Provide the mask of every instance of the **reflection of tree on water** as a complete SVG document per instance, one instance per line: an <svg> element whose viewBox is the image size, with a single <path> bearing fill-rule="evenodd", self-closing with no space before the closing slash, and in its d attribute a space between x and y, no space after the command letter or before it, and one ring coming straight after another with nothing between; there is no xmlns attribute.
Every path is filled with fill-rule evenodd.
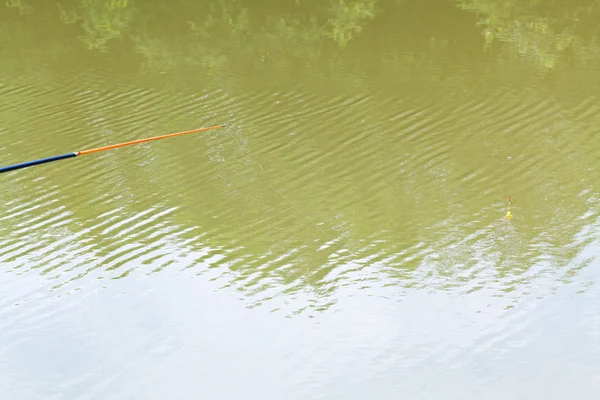
<svg viewBox="0 0 600 400"><path fill-rule="evenodd" d="M32 11L33 9L28 3L26 0L7 0L5 4L6 4L7 7L17 9L21 15L26 14Z"/></svg>
<svg viewBox="0 0 600 400"><path fill-rule="evenodd" d="M264 19L265 10L260 2L225 0L188 2L184 1L159 2L157 1L136 3L132 0L94 0L88 1L77 0L58 2L61 20L66 23L79 23L85 34L80 37L89 49L104 49L110 40L129 35L140 37L140 33L151 28L152 23L163 23L165 14L185 16L185 20L194 30L201 29L215 37L213 33L226 31L230 34L239 35L256 33L261 30L270 30L284 25L291 26L297 25L297 20L290 14L272 15L262 27L256 27L256 20ZM301 19L314 22L320 18L318 34L330 37L342 47L362 31L364 24L375 16L377 0L331 0L327 2L301 1L283 2L274 9L286 7L298 14L298 9L307 16ZM20 0L11 0L7 5L23 10L32 8ZM253 31L250 27L251 23L259 31ZM319 14L324 16L315 19Z"/></svg>
<svg viewBox="0 0 600 400"><path fill-rule="evenodd" d="M61 21L65 23L74 24L79 23L81 27L84 31L84 35L79 37L88 49L97 49L104 50L108 42L113 39L121 37L123 31L127 29L132 17L132 1L126 0L112 0L108 1L102 0L81 1L75 1L73 5L58 3L58 7L60 12Z"/></svg>
<svg viewBox="0 0 600 400"><path fill-rule="evenodd" d="M120 38L137 38L136 42L143 48L152 48L146 41L158 40L159 36L153 35L166 27L182 35L202 31L203 38L218 39L225 33L229 40L245 40L246 45L253 46L252 36L272 33L284 44L291 38L330 38L343 48L364 31L366 25L377 23L388 14L401 15L406 8L414 5L409 1L375 0L332 0L324 1L304 0L284 1L274 4L257 1L226 0L198 1L191 2L182 0L137 2L133 0L61 0L54 15L65 23L77 24L82 30L80 38L88 48L105 50L112 40ZM476 13L487 45L499 40L513 44L519 52L530 56L543 66L553 67L561 55L571 51L582 55L584 51L591 51L594 43L586 42L583 37L592 37L597 28L598 4L593 1L561 1L549 3L532 0L527 1L461 0L458 4L459 8ZM49 3L30 0L11 0L5 3L7 7L17 9L22 14L49 9ZM292 52L300 50L297 46L286 50Z"/></svg>
<svg viewBox="0 0 600 400"><path fill-rule="evenodd" d="M461 0L459 7L476 13L478 17L478 24L482 28L486 47L498 41L508 43L520 54L531 59L540 67L553 69L562 58L571 57L579 61L598 57L598 44L595 37L598 33L598 26L597 21L600 10L599 3L592 1L561 1L548 3L535 0L528 1Z"/></svg>

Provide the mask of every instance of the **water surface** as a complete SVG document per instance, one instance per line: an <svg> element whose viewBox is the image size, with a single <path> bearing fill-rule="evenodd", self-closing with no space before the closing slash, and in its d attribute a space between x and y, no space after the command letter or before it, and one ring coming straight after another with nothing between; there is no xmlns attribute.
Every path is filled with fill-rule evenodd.
<svg viewBox="0 0 600 400"><path fill-rule="evenodd" d="M301 1L47 2L14 0L0 8L0 165L9 164L162 134L225 123L227 128L48 164L0 175L0 393L11 399L317 398L514 399L596 399L600 393L599 304L600 228L598 186L600 180L598 3L590 1L537 2L348 0L325 2ZM509 195L513 219L505 220Z"/></svg>

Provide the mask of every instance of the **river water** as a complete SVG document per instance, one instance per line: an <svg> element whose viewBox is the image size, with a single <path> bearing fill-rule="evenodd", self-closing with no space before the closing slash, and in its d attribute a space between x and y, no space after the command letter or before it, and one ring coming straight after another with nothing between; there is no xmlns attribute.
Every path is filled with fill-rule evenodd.
<svg viewBox="0 0 600 400"><path fill-rule="evenodd" d="M227 123L227 128L93 154L0 175L0 391L2 399L513 399L595 399L600 397L600 233L600 78L600 7L596 1L506 1L476 0L186 1L10 1L0 6L0 166L152 136ZM506 221L509 195L512 219Z"/></svg>

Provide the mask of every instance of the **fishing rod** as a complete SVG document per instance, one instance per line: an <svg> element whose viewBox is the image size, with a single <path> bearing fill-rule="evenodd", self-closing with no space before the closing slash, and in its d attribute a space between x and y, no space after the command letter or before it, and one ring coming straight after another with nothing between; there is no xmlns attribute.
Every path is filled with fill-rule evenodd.
<svg viewBox="0 0 600 400"><path fill-rule="evenodd" d="M179 136L194 133L226 127L226 124L201 128L164 135L136 140L128 142L106 146L98 148L74 152L42 159L12 165L0 168L0 173L8 172L33 166L80 156L123 147L151 141Z"/></svg>

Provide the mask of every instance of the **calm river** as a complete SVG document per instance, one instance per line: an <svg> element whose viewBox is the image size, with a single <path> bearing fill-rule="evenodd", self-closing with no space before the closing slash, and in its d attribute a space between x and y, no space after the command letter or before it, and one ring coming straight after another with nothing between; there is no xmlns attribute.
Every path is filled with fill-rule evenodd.
<svg viewBox="0 0 600 400"><path fill-rule="evenodd" d="M259 399L590 400L600 398L600 7L598 1L394 0L172 0L11 0L0 3L0 166L143 138L227 123L227 128L129 147L0 174L0 398L4 400L57 399ZM506 219L509 195L512 219Z"/></svg>

